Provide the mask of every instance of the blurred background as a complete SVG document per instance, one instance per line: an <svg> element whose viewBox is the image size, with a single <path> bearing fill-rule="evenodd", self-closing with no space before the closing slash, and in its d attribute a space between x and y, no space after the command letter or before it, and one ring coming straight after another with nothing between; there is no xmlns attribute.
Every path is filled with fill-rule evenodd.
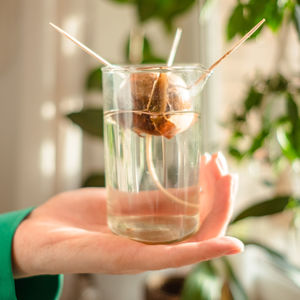
<svg viewBox="0 0 300 300"><path fill-rule="evenodd" d="M0 1L0 92L1 98L0 123L1 141L0 170L1 212L42 204L54 194L83 186L103 186L104 159L100 125L102 100L101 93L101 74L98 63L52 29L49 22L57 24L112 63L164 62L168 56L176 27L183 27L183 35L175 61L179 63L196 62L208 67L264 16L267 20L263 28L217 68L205 87L203 107L203 136L205 152L222 150L229 161L231 171L239 173L240 183L233 220L229 230L231 234L243 239L247 243L246 252L228 260L222 260L181 269L127 276L91 275L67 275L62 299L98 300L187 299L300 299L300 237L299 233L300 179L300 6L299 0L176 0L49 0L5 1ZM143 46L140 55L132 54L133 43ZM175 276L184 280L171 282L173 287L169 289L166 283Z"/></svg>

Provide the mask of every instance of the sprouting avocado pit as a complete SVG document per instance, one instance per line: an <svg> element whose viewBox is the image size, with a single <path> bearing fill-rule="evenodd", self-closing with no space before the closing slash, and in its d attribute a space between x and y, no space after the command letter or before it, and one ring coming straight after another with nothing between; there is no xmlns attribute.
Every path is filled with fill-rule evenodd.
<svg viewBox="0 0 300 300"><path fill-rule="evenodd" d="M193 112L186 114L187 111L191 110L191 104L190 93L185 87L185 82L179 77L170 73L158 73L152 72L146 73L138 72L130 75L130 80L131 100L132 122L130 126L133 131L140 135L146 134L165 137L169 139L181 132L189 128L194 121L195 117ZM122 116L119 116L120 123L124 125L122 121ZM123 101L125 97L120 97L119 102ZM123 107L122 102L119 107ZM180 112L186 112L181 115ZM120 93L123 93L121 88Z"/></svg>

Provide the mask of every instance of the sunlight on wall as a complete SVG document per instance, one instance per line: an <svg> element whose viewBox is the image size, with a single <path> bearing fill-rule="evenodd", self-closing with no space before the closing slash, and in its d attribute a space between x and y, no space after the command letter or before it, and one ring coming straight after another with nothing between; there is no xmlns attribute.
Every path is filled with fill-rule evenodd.
<svg viewBox="0 0 300 300"><path fill-rule="evenodd" d="M42 142L40 150L40 167L42 174L46 177L50 177L54 175L55 169L55 149L54 142L50 139L46 139Z"/></svg>
<svg viewBox="0 0 300 300"><path fill-rule="evenodd" d="M79 30L81 26L83 19L83 18L77 15L71 15L63 21L62 26L62 27L66 32L75 37L79 39ZM75 46L73 42L72 42L66 38L63 38L61 44L63 54L69 56L73 55L76 51L78 47Z"/></svg>
<svg viewBox="0 0 300 300"><path fill-rule="evenodd" d="M82 135L81 131L77 128L73 127L75 128L67 128L69 129L65 132L64 141L64 145L62 161L63 166L62 167L63 174L68 178L72 178L75 174L77 174L81 172L81 141Z"/></svg>
<svg viewBox="0 0 300 300"><path fill-rule="evenodd" d="M66 114L70 112L76 111L82 109L83 105L82 102L82 98L79 94L78 96L73 95L69 97L64 97L59 104L59 110L62 114Z"/></svg>
<svg viewBox="0 0 300 300"><path fill-rule="evenodd" d="M41 106L41 111L40 109L41 116L43 120L51 120L55 117L56 111L56 107L54 103L50 101L45 101Z"/></svg>

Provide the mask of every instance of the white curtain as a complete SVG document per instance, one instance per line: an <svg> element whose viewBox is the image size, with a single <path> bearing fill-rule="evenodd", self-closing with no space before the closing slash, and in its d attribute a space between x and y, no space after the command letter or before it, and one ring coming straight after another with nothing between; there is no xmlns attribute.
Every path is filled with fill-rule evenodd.
<svg viewBox="0 0 300 300"><path fill-rule="evenodd" d="M83 103L83 86L86 64L86 58L67 41L63 39L47 24L51 21L65 28L72 33L83 40L85 35L86 1L78 1L30 0L22 1L2 1L0 11L1 43L0 54L1 118L1 211L40 204L56 193L68 189L77 187L80 181L81 167L81 133L79 129L72 125L63 117L66 113L80 108Z"/></svg>

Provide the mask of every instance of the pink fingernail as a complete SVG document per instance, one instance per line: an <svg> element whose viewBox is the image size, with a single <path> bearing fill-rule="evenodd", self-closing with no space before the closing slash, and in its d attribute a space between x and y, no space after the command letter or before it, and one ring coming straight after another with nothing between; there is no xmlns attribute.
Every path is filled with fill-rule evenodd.
<svg viewBox="0 0 300 300"><path fill-rule="evenodd" d="M232 250L225 252L224 255L233 255L238 254L244 251L241 249L235 249L233 250L232 248Z"/></svg>
<svg viewBox="0 0 300 300"><path fill-rule="evenodd" d="M205 154L200 158L203 159L205 164L209 163L207 162L211 160L211 155L210 154L206 152L207 153L203 153Z"/></svg>
<svg viewBox="0 0 300 300"><path fill-rule="evenodd" d="M223 175L224 175L228 174L229 170L228 172L228 166L226 160L224 156L221 152L218 152L216 161L219 168L222 174Z"/></svg>

